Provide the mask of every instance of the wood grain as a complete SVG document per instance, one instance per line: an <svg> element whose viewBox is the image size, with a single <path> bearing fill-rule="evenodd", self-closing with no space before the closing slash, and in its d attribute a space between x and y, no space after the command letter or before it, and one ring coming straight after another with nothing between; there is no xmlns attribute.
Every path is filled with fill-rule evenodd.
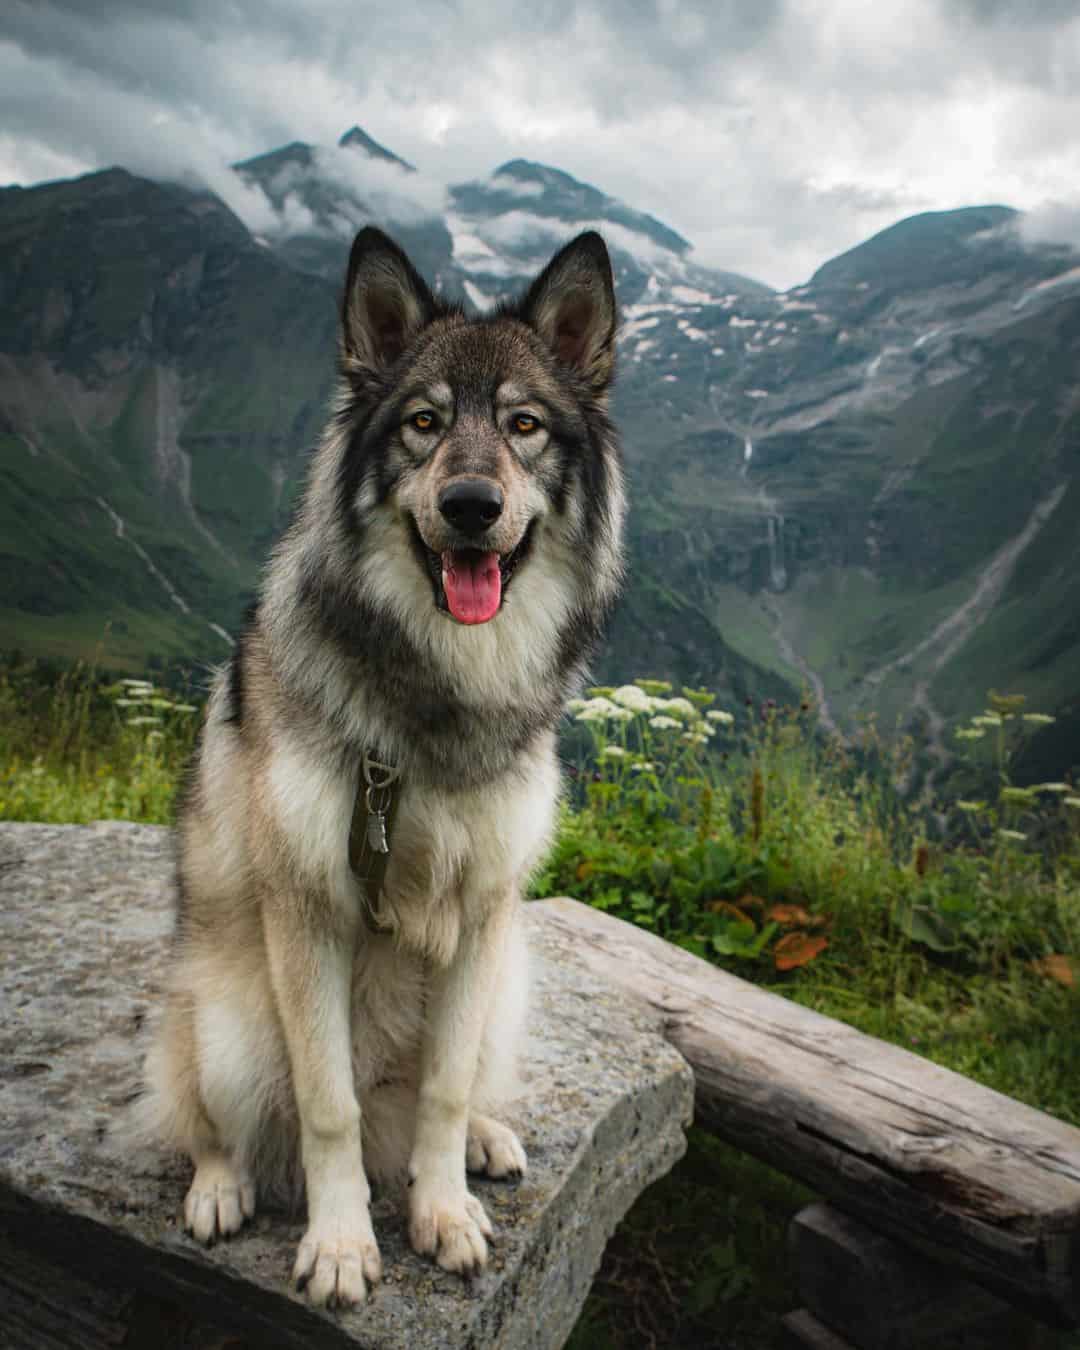
<svg viewBox="0 0 1080 1350"><path fill-rule="evenodd" d="M533 904L567 948L597 973L653 1010L668 1040L684 1055L694 1072L697 1118L719 1136L804 1181L850 1214L955 1268L1053 1325L1072 1326L1080 1322L1080 1130L899 1048L882 1042L738 979L642 930L567 898Z"/></svg>

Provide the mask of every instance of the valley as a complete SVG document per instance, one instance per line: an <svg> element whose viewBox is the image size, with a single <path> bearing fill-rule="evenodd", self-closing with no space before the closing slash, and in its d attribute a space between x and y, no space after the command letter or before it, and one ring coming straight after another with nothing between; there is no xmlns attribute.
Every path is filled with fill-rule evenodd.
<svg viewBox="0 0 1080 1350"><path fill-rule="evenodd" d="M826 725L845 735L862 715L919 732L938 764L951 754L951 723L981 707L988 686L1026 693L1033 707L1074 719L1080 688L1080 266L1069 248L1025 242L1018 213L997 205L910 217L824 265L803 285L781 294L754 279L698 265L690 242L662 223L553 167L513 159L484 180L443 189L356 127L329 148L293 143L233 166L260 212L245 222L207 190L110 170L65 182L0 190L0 577L0 646L54 659L90 658L127 672L221 661L269 546L284 525L330 398L337 294L352 233L370 219L392 232L444 295L482 313L516 289L574 232L598 227L611 246L622 313L616 402L631 486L630 583L597 676L650 674L718 688L726 701L812 694ZM1064 738L1051 758L1060 773L1080 762L1080 746Z"/></svg>

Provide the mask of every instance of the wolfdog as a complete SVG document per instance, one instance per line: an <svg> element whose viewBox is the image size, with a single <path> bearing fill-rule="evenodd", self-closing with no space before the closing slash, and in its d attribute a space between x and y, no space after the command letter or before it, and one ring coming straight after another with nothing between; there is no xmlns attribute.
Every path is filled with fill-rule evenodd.
<svg viewBox="0 0 1080 1350"><path fill-rule="evenodd" d="M269 560L256 607L213 687L178 826L180 899L167 994L136 1110L142 1132L189 1154L196 1170L183 1208L186 1228L203 1243L235 1233L254 1212L256 1193L306 1199L307 1222L292 1276L317 1306L357 1304L381 1274L367 1178L406 1180L410 1242L445 1269L469 1275L485 1265L492 1224L466 1183L466 1169L500 1179L521 1176L527 1163L519 1138L492 1114L515 1093L514 1052L527 998L520 890L550 840L559 788L554 730L568 696L576 691L621 582L622 468L607 401L614 363L616 310L610 262L601 236L586 232L560 250L517 302L475 319L435 298L403 252L382 232L367 227L354 239L342 302L336 399L293 522Z"/></svg>

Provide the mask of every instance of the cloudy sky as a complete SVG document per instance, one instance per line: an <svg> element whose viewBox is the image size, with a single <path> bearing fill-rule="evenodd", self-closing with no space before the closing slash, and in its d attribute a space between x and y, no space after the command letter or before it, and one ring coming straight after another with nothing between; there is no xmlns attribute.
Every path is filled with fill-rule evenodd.
<svg viewBox="0 0 1080 1350"><path fill-rule="evenodd" d="M150 174L195 174L227 196L238 188L227 164L294 139L326 144L355 122L439 183L485 176L500 162L517 155L553 164L662 219L694 242L698 261L747 273L782 288L806 279L818 264L906 214L998 201L1030 211L1037 230L1080 242L1080 0L503 0L408 0L374 5L361 0L3 0L0 10L0 182L31 183L117 163Z"/></svg>

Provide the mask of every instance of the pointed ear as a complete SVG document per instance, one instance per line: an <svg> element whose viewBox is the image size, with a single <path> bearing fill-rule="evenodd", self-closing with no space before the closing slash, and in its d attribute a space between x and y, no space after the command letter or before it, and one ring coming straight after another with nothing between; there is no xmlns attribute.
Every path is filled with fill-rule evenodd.
<svg viewBox="0 0 1080 1350"><path fill-rule="evenodd" d="M617 316L611 264L605 243L598 233L591 231L580 235L560 251L531 285L521 306L521 317L535 329L561 362L578 370L598 393L602 393L611 381L614 365L614 345Z"/></svg>
<svg viewBox="0 0 1080 1350"><path fill-rule="evenodd" d="M367 226L356 236L351 250L342 305L341 346L346 370L380 371L395 362L421 328L436 315L437 306L428 288L403 251L383 231Z"/></svg>

